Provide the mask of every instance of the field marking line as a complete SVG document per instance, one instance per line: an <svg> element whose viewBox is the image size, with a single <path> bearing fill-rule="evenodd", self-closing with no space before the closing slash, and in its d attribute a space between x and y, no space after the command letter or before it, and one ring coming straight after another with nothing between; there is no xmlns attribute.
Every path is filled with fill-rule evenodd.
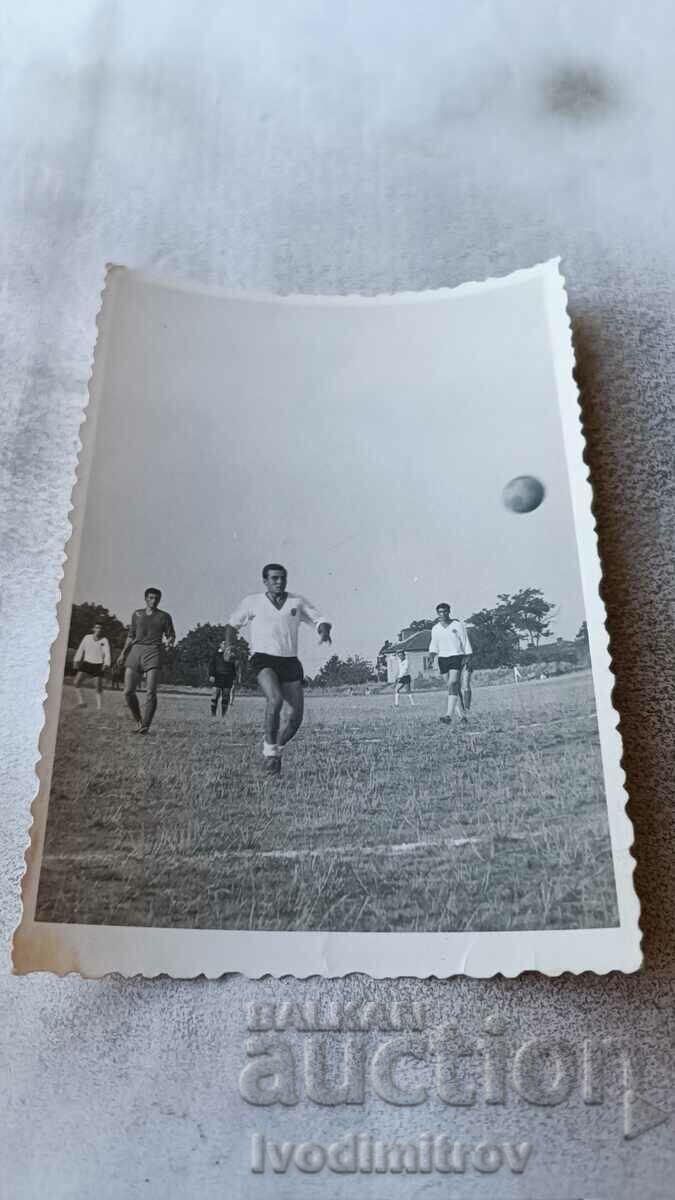
<svg viewBox="0 0 675 1200"><path fill-rule="evenodd" d="M211 860L236 858L251 859L288 859L293 860L311 857L327 856L332 854L353 857L373 856L386 853L395 855L412 853L429 848L440 847L453 849L486 841L486 834L479 837L466 837L424 840L415 842L394 844L382 844L371 846L328 846L312 848L269 850L257 850L243 849L204 851L184 856L189 859L205 858ZM77 852L45 855L45 861L71 861L112 864L116 856L99 851L89 853L78 851ZM127 862L133 859L138 862L144 862L143 858L128 853L124 858Z"/></svg>
<svg viewBox="0 0 675 1200"><path fill-rule="evenodd" d="M476 836L431 839L405 843L390 844L386 843L369 846L328 846L312 848L263 850L237 849L202 851L181 856L190 861L202 859L213 861L237 858L249 861L255 859L281 859L294 860L332 855L341 855L348 859L385 854L402 855L433 848L453 849L484 843L491 840L503 843L528 841L533 833L512 832L507 834L483 834ZM99 851L89 852L75 851L67 853L46 854L43 861L55 863L66 861L113 865L117 855ZM142 865L144 857L128 852L124 857L125 862L134 861ZM562 817L555 825L563 826L568 822Z"/></svg>

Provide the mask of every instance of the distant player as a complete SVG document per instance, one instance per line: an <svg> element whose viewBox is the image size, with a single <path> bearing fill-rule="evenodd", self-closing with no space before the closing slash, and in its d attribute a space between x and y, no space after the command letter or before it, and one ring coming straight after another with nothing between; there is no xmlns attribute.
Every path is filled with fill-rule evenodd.
<svg viewBox="0 0 675 1200"><path fill-rule="evenodd" d="M74 684L79 707L87 707L81 691L81 687L85 676L94 678L96 691L96 704L99 711L102 707L102 694L103 672L111 667L111 653L108 639L103 634L103 627L101 623L94 623L91 635L87 634L82 640L73 659L73 664L76 669Z"/></svg>
<svg viewBox="0 0 675 1200"><path fill-rule="evenodd" d="M226 716L233 695L237 680L237 667L233 648L223 640L212 656L209 665L209 681L213 688L210 704L212 718L217 715L219 699L220 701L222 718Z"/></svg>
<svg viewBox="0 0 675 1200"><path fill-rule="evenodd" d="M461 674L471 661L472 649L466 627L462 621L451 619L451 609L448 603L439 603L436 608L438 620L432 628L429 652L431 656L438 656L439 672L448 685L447 715L440 718L442 723L450 725L458 704L462 712L463 719L467 720L461 689Z"/></svg>
<svg viewBox="0 0 675 1200"><path fill-rule="evenodd" d="M414 707L414 701L412 693L412 681L409 663L405 651L398 652L398 676L396 682L394 694L394 703L397 708L399 705L399 697L401 693L408 695L410 705Z"/></svg>
<svg viewBox="0 0 675 1200"><path fill-rule="evenodd" d="M246 596L228 618L228 646L232 641L232 629L237 631L249 623L252 655L250 663L266 701L263 759L265 772L277 775L281 769L281 754L283 748L297 732L302 722L304 709L303 668L297 656L299 627L302 622L312 625L317 629L320 643L331 643L331 625L308 600L301 596L287 591L287 571L280 563L269 563L262 570L265 592Z"/></svg>
<svg viewBox="0 0 675 1200"><path fill-rule="evenodd" d="M133 611L126 641L117 663L124 668L124 698L135 721L134 733L148 734L157 706L157 687L163 647L172 648L176 637L172 619L169 613L158 608L162 593L158 588L147 588L144 594L146 607ZM145 676L146 689L144 709L142 717L136 692L142 672Z"/></svg>

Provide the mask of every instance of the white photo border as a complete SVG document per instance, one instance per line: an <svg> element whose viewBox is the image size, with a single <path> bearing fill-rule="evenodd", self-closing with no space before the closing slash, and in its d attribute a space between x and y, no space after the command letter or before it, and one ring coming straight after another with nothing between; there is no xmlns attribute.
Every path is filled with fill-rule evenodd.
<svg viewBox="0 0 675 1200"><path fill-rule="evenodd" d="M516 975L530 970L554 976L567 972L636 972L642 965L639 901L633 888L633 828L626 810L627 797L617 714L611 699L614 682L609 651L605 608L600 594L601 570L585 449L564 278L557 258L501 277L421 293L333 296L238 293L183 283L134 272L136 280L206 295L295 306L388 306L427 303L540 280L547 319L567 464L589 638L618 909L619 925L609 928L491 932L351 932L215 930L52 923L34 920L72 604L74 594L88 483L106 362L106 327L114 310L117 281L127 268L107 267L88 402L83 409L79 463L71 510L72 535L68 543L58 611L59 633L52 647L38 770L38 785L23 883L23 916L13 940L13 969L18 975L40 970L98 978L110 973L181 978L242 973L248 976L340 977L357 971L376 978Z"/></svg>

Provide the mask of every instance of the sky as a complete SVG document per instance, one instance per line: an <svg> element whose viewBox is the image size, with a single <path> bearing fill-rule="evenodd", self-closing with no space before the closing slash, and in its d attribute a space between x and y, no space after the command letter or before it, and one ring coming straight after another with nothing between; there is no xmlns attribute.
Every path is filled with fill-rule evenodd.
<svg viewBox="0 0 675 1200"><path fill-rule="evenodd" d="M116 274L108 296L97 370L102 380L74 600L100 602L126 622L149 585L160 587L180 637L199 622L222 622L243 595L263 589L259 572L266 561L281 561L289 570L289 590L308 596L334 623L332 651L319 649L311 629L303 629L300 653L309 674L332 652L374 659L382 642L416 619L433 616L437 602L448 601L459 618L495 603L497 594L534 586L560 607L554 634L573 638L584 617L574 526L547 323L539 279L469 293L431 294L419 302L343 305L228 297L164 286L130 272ZM544 502L533 514L515 515L504 508L500 497L507 480L527 473L539 478L547 488Z"/></svg>

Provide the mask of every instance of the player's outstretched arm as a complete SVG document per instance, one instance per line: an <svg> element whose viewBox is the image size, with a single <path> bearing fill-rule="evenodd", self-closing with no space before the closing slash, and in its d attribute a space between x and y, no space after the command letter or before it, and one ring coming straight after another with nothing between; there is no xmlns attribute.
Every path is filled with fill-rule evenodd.
<svg viewBox="0 0 675 1200"><path fill-rule="evenodd" d="M320 644L325 643L331 644L331 637L332 623L326 620L315 606L304 597L299 597L301 620L305 623L313 625L317 630Z"/></svg>
<svg viewBox="0 0 675 1200"><path fill-rule="evenodd" d="M225 630L224 639L227 648L235 647L238 634L243 627L254 619L254 614L252 602L252 598L247 596L241 602L228 617L225 624Z"/></svg>

